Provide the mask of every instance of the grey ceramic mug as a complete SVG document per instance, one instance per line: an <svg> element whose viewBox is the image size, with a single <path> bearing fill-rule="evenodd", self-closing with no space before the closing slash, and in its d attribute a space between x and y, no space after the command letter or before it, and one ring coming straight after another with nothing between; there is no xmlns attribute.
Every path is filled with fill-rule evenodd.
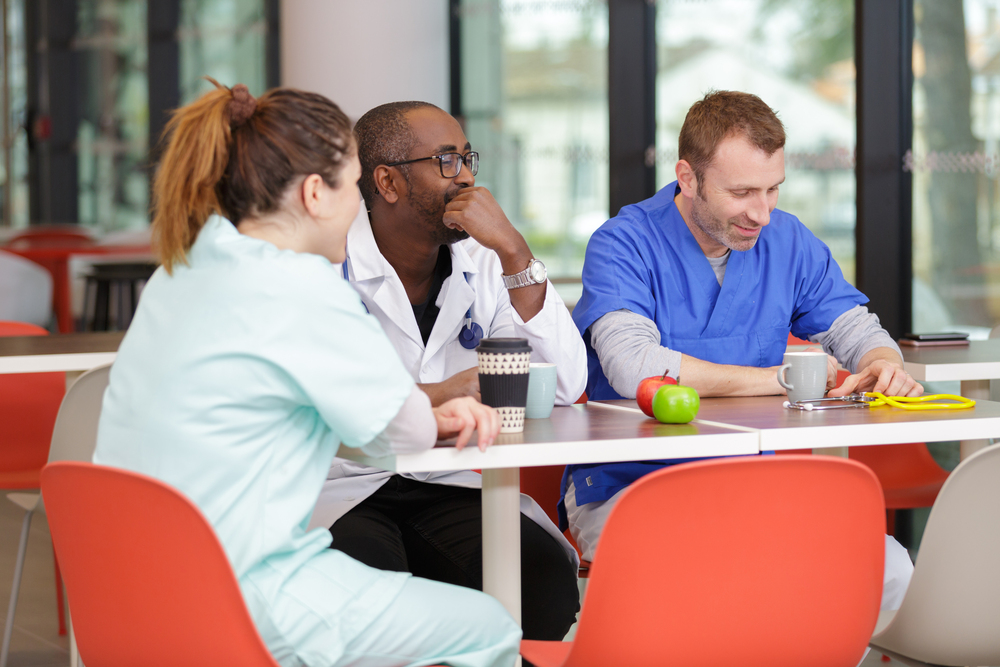
<svg viewBox="0 0 1000 667"><path fill-rule="evenodd" d="M803 351L801 352L785 352L783 359L783 364L778 368L777 375L778 382L787 390L789 402L806 401L823 397L826 391L828 372L828 356L822 352Z"/></svg>

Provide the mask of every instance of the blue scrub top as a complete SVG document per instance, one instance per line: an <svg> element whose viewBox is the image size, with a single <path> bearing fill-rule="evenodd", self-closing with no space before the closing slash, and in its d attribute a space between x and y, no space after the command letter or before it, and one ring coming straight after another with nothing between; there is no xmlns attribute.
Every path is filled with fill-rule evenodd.
<svg viewBox="0 0 1000 667"><path fill-rule="evenodd" d="M679 190L675 181L645 201L626 207L594 233L589 242L583 271L583 294L572 315L587 344L589 377L587 391L590 400L622 398L608 383L590 341L589 326L608 312L625 309L655 321L661 336L661 345L712 363L762 367L780 365L790 332L802 338L828 330L838 316L869 300L846 281L827 247L795 217L776 208L754 247L745 252L733 251L730 255L721 287L707 259L673 202ZM640 476L667 465L666 461L570 467L579 504L606 500Z"/></svg>

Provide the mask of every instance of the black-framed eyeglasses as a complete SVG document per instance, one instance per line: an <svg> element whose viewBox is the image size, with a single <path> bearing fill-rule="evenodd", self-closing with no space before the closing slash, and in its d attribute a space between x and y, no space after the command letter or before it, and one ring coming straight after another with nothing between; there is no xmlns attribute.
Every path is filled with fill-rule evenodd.
<svg viewBox="0 0 1000 667"><path fill-rule="evenodd" d="M426 160L438 160L440 170L442 177L450 179L458 176L461 170L461 165L464 163L474 177L478 173L479 155L477 151L471 151L463 155L456 152L442 154L385 164L388 166L398 166Z"/></svg>

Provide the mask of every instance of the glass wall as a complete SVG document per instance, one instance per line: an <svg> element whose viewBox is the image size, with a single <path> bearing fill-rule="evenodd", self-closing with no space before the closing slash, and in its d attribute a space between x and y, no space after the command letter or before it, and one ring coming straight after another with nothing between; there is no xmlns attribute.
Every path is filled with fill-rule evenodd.
<svg viewBox="0 0 1000 667"><path fill-rule="evenodd" d="M0 95L7 95L3 102L7 109L6 125L0 129L0 136L5 143L5 148L0 166L0 183L4 183L0 193L3 209L1 225L16 228L27 226L29 220L28 169L27 88L27 69L26 65L24 0L7 0L7 14L4 20L6 47L0 56L8 81L8 92L0 91Z"/></svg>
<svg viewBox="0 0 1000 667"><path fill-rule="evenodd" d="M247 85L252 95L258 96L266 90L266 45L267 27L264 0L182 0L179 36L180 48L180 73L181 103L186 104L212 88L202 77L207 75L230 87L238 83Z"/></svg>
<svg viewBox="0 0 1000 667"><path fill-rule="evenodd" d="M535 254L547 264L550 276L579 277L589 234L608 218L608 133L607 66L608 11L606 2L581 0L463 0L459 7L461 23L461 110L469 140L482 157L477 183L491 190L514 225L523 233Z"/></svg>
<svg viewBox="0 0 1000 667"><path fill-rule="evenodd" d="M913 54L914 83L913 96L914 124L913 148L903 165L913 173L913 329L919 331L963 330L983 339L1000 320L1000 103L1000 2L995 0L915 0L916 33Z"/></svg>
<svg viewBox="0 0 1000 667"><path fill-rule="evenodd" d="M144 228L148 223L149 190L148 139L148 63L146 2L135 0L78 0L77 9L78 28L73 47L80 52L81 87L81 115L77 133L79 222L103 232Z"/></svg>
<svg viewBox="0 0 1000 667"><path fill-rule="evenodd" d="M799 217L818 237L828 244L848 280L853 282L855 273L855 81L852 0L658 0L656 32L658 69L656 83L657 123L657 188L675 180L678 135L688 108L710 90L737 90L754 93L776 110L786 129L786 182L781 186L778 207Z"/></svg>

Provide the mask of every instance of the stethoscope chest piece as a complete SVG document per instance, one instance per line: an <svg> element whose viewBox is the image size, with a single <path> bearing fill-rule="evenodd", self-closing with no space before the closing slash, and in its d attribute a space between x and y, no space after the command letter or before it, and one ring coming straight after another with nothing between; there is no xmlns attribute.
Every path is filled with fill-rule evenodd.
<svg viewBox="0 0 1000 667"><path fill-rule="evenodd" d="M465 325L461 330L458 337L460 343L463 348L472 350L478 347L483 337L483 329L479 324L472 321L471 316L467 316Z"/></svg>

